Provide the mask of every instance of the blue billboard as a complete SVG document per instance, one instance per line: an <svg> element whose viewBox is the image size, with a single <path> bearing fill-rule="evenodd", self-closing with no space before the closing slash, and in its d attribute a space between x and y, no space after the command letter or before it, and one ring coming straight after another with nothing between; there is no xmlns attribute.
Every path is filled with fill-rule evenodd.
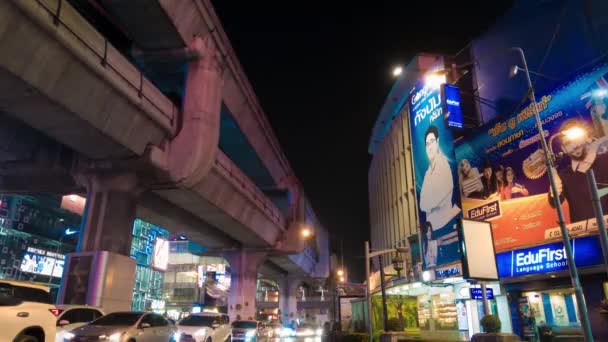
<svg viewBox="0 0 608 342"><path fill-rule="evenodd" d="M454 128L463 128L463 117L461 105L460 91L457 86L445 83L442 87L443 108L446 114L445 115L447 119L447 126Z"/></svg>
<svg viewBox="0 0 608 342"><path fill-rule="evenodd" d="M470 293L471 299L483 299L483 293L481 288L475 288L471 287L470 289ZM488 300L490 300L494 299L493 289L491 288L486 288L486 295Z"/></svg>
<svg viewBox="0 0 608 342"><path fill-rule="evenodd" d="M500 277L515 277L534 274L540 274L550 272L555 272L568 270L568 263L563 242L556 242L523 249L500 253L497 253L496 258ZM573 250L576 267L588 267L602 264L603 262L601 251L601 246L597 235L593 235L571 240L572 250Z"/></svg>
<svg viewBox="0 0 608 342"><path fill-rule="evenodd" d="M553 241L561 236L553 200L549 193L549 182L545 156L536 124L534 105L528 102L520 109L473 131L460 141L455 151L459 167L459 177L461 202L464 218L488 221L492 223L496 251L500 252ZM536 106L541 120L546 141L555 156L557 173L555 177L568 230L572 235L589 235L598 229L593 227L595 216L587 183L586 171L593 167L598 184L608 184L608 65L601 64L546 94L538 94ZM587 135L587 139L571 140L561 134L573 127L583 128ZM608 198L601 198L603 209L608 214Z"/></svg>
<svg viewBox="0 0 608 342"><path fill-rule="evenodd" d="M459 195L452 133L446 122L441 99L440 84L425 84L424 80L419 80L410 94L408 100L410 125L416 189L419 213L421 245L422 249L423 269L430 269L460 261L461 257L458 234L461 215L461 210L459 206Z"/></svg>

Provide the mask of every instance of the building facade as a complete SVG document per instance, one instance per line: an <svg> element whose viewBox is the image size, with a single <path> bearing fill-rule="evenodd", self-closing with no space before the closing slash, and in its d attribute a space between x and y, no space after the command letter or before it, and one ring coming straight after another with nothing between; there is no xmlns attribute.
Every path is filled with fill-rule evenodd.
<svg viewBox="0 0 608 342"><path fill-rule="evenodd" d="M424 146L412 146L412 120L423 120L426 112L412 112L413 104L421 97L418 84L427 80L431 70L442 72L447 83L459 86L464 123L460 129L454 129L453 154L447 156L457 181L454 190L462 218L491 222L500 282L491 282L492 296L490 311L500 317L503 331L516 333L523 339L539 339L541 329L550 329L555 337L569 330L581 334L581 317L569 274L563 245L551 196L546 168L533 167L534 161L544 164L532 105L526 97L527 85L521 73L509 80L509 71L522 64L520 55L510 47L523 47L537 97L537 106L549 145L555 155L559 180L563 182L561 201L574 248L574 260L580 276L586 306L594 336L598 341L608 338L605 315L606 281L595 219L585 173L591 167L599 178L608 173L604 165L607 127L608 62L605 52L608 47L607 18L598 14L608 6L602 1L520 1L483 34L473 40L464 52L439 62L439 56L421 55L414 58L392 89L380 113L370 139L369 150L373 157L369 172L369 187L372 248L378 250L406 244L410 247L408 262L422 273L396 280L388 280L389 319L398 319L399 328L446 339L463 338L480 331L479 320L483 315L478 286L463 279L462 264L425 263L427 258L441 259L442 246L447 240L435 239L427 226L429 218L416 203L421 190L416 184L425 174L416 172L416 165L427 163L426 156L415 157L415 148L428 149L433 139ZM571 154L564 131L573 125L583 128L587 138L582 146L588 167L579 168L575 153ZM381 308L372 295L373 326L381 328ZM379 277L376 272L368 281L374 294L378 293ZM387 273L392 273L391 256L382 260ZM442 112L448 122L450 112ZM604 215L608 207L602 202Z"/></svg>
<svg viewBox="0 0 608 342"><path fill-rule="evenodd" d="M479 321L484 312L482 302L470 294L480 289L462 279L461 263L448 263L439 267L424 267L423 256L427 248L420 236L420 224L414 166L419 161L414 158L412 144L409 100L413 97L410 90L420 81L414 77L402 77L393 88L384 106L370 143L370 152L373 156L368 176L370 200L371 246L373 250L389 249L401 246L409 247L405 264L404 276L400 278L387 278L387 305L391 330L403 331L426 338L433 338L445 340L455 340L470 338L473 334L481 331ZM511 332L508 303L503 288L497 283L490 283L494 298L490 299L490 310L503 319L502 331ZM382 330L382 306L380 292L379 260L375 260L376 271L369 280L372 293L372 325L375 331ZM419 70L444 69L446 64L441 56L421 55L413 59L408 68ZM392 253L383 256L382 264L386 274L395 274L391 260L396 256Z"/></svg>

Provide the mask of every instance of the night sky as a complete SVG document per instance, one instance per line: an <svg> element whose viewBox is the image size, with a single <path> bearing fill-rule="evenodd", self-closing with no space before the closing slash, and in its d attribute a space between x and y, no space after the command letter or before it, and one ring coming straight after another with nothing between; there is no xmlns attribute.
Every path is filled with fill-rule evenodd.
<svg viewBox="0 0 608 342"><path fill-rule="evenodd" d="M297 176L301 181L319 219L330 232L333 250L340 254L340 241L344 243L344 257L350 280L359 281L364 279L363 243L369 236L369 226L367 174L371 158L367 150L372 127L394 81L390 73L395 64L407 64L414 54L422 52L454 54L487 28L514 3L506 0L468 2L466 7L462 1L439 2L389 1L331 3L327 2L230 1L224 0L213 2L227 34ZM420 4L429 4L428 8L422 8Z"/></svg>

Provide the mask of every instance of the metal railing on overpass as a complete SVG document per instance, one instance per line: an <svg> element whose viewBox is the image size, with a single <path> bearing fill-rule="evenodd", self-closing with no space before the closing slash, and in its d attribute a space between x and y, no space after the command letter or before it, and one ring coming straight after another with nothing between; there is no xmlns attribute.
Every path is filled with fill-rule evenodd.
<svg viewBox="0 0 608 342"><path fill-rule="evenodd" d="M162 92L146 79L141 71L127 60L122 54L109 43L108 39L89 26L89 34L80 34L61 17L69 4L66 0L35 0L38 5L48 14L53 24L57 27L61 26L89 52L89 56L94 56L103 69L111 71L121 80L123 85L132 90L133 94L125 94L137 104L141 105L142 109L152 120L166 131L169 136L174 136L177 125L174 125L178 111L176 107ZM144 101L148 103L152 108L146 108ZM108 76L107 80L111 83L115 83ZM120 85L114 84L115 88L120 89ZM79 27L80 32L87 28ZM14 1L18 5L22 1ZM85 58L84 62L90 62ZM89 39L82 37L86 35Z"/></svg>

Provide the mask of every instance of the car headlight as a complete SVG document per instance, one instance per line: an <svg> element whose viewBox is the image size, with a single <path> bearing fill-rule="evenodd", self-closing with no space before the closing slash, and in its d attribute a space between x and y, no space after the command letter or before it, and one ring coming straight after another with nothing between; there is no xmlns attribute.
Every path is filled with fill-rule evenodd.
<svg viewBox="0 0 608 342"><path fill-rule="evenodd" d="M299 332L296 332L296 336L312 336L314 335L314 331L311 329L307 329Z"/></svg>
<svg viewBox="0 0 608 342"><path fill-rule="evenodd" d="M123 334L121 333L115 333L107 337L107 340L114 342L119 342Z"/></svg>
<svg viewBox="0 0 608 342"><path fill-rule="evenodd" d="M319 336L323 335L323 329L320 328L316 330L316 335Z"/></svg>
<svg viewBox="0 0 608 342"><path fill-rule="evenodd" d="M74 338L75 336L76 335L70 332L67 332L63 334L64 338L64 339L69 341L70 340Z"/></svg>
<svg viewBox="0 0 608 342"><path fill-rule="evenodd" d="M246 336L247 338L251 338L255 336L256 334L257 333L253 330L250 330L246 332Z"/></svg>
<svg viewBox="0 0 608 342"><path fill-rule="evenodd" d="M182 334L179 332L177 332L173 334L173 339L175 342L179 342L180 339Z"/></svg>

